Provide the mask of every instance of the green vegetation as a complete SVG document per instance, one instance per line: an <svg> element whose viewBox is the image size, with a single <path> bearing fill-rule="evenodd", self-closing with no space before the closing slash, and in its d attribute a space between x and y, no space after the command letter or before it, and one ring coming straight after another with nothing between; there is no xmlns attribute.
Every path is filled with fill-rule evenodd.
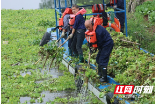
<svg viewBox="0 0 155 104"><path fill-rule="evenodd" d="M61 63L63 51L64 51L64 48L60 48L58 49L54 42L48 44L43 47L39 48L39 43L41 39L47 28L56 26L55 25L53 11L54 10L2 10L1 13L2 14L1 39L2 43L1 44L1 50L2 48L1 57L2 61L1 62L2 67L1 68L1 103L4 104L15 104L20 103L20 97L31 97L31 101L25 101L24 104L29 103L27 102L33 103L37 101L39 103L43 102L43 98L46 96L40 94L44 91L51 91L51 93L57 91L61 91L65 90L66 91L70 90L71 91L76 89L75 83L74 80L74 76L68 72L68 69ZM53 67L59 66L59 70L60 70L64 71L63 75L58 78L52 78L52 76L42 69L44 64L45 60L40 61L35 65L38 59L42 56L44 56L44 60L46 57L48 53L49 59L52 59L54 56L57 60L58 61L53 61L52 66ZM72 96L71 98L66 101L68 102L74 102L75 100ZM53 101L49 104L58 102L57 98ZM46 63L50 63L52 61L48 59ZM40 83L36 83L36 81L43 81ZM28 74L22 75L20 74L22 73L26 73ZM99 102L97 98L94 102ZM42 72L40 71L44 71L44 75ZM30 74L27 73L27 72L32 73ZM45 64L46 68L47 64ZM57 53L57 55L54 54ZM66 98L61 98L64 99Z"/></svg>
<svg viewBox="0 0 155 104"><path fill-rule="evenodd" d="M85 99L83 100L87 101L87 104L103 104L93 93L89 91L87 94L88 95L83 97L79 94L78 93L78 97L73 97L75 98L71 97L67 99L68 98L62 98L58 97L53 101L56 103L64 103L62 104L74 103L79 102L80 104L80 99Z"/></svg>
<svg viewBox="0 0 155 104"><path fill-rule="evenodd" d="M1 10L1 20L2 18L1 26L1 42L2 40L1 47L1 60L2 58L1 65L2 65L1 70L1 103L16 104L20 102L20 97L23 97L28 96L32 98L30 101L32 104L38 97L38 102L42 102L43 98L40 93L45 90L54 91L60 91L64 90L69 89L71 90L76 88L74 82L74 78L69 72L64 73L64 75L59 78L55 79L53 79L51 75L47 73L42 74L39 69L43 67L43 61L39 62L36 66L34 63L41 57L37 55L40 50L39 45L39 43L43 35L48 27L54 27L55 25L54 19L53 10ZM61 53L58 53L60 60L57 60L56 64L59 63L61 64L60 70L67 70L65 66L60 63L62 55L59 55L63 53L59 52ZM44 55L46 55L47 51L53 48L46 45L45 46L45 51ZM31 72L31 75L27 74L23 76L19 74L23 72ZM35 83L35 81L42 80L45 79L49 79L40 83ZM8 41L8 44L4 42L2 41ZM63 47L59 49L63 51ZM66 79L65 81L63 80Z"/></svg>
<svg viewBox="0 0 155 104"><path fill-rule="evenodd" d="M54 10L50 10L46 9L47 10L1 10L1 51L1 67L1 103L16 104L20 102L20 97L24 97L27 96L32 98L30 101L32 104L37 98L39 103L43 102L43 97L40 93L45 90L54 91L71 90L75 90L74 77L68 72L64 72L64 76L54 79L47 72L43 74L39 71L43 67L43 60L36 65L35 66L35 62L41 57L37 55L39 54L45 56L50 59L55 57L55 54L57 60L55 64L59 66L59 70L67 71L68 70L61 62L63 52L63 48L58 49L54 43L48 44L41 48L38 46L41 39L47 28L51 27L55 27L55 21ZM109 63L108 74L121 84L142 85L155 86L155 56L153 57L137 49L138 47L135 45L120 41L123 39L130 41L136 41L140 43L142 48L146 49L151 52L155 54L155 49L154 45L155 35L151 35L154 33L155 12L153 7L155 2L147 2L142 5L137 7L135 14L128 14L128 33L130 37L126 37L121 34L119 35L115 32L111 32L112 37L114 40L115 46L112 52L111 57ZM82 66L80 74L84 76L85 83L89 80L96 82L96 86L99 86L98 77L95 70L90 70L89 65L84 64L80 64ZM136 102L138 104L146 102L152 103L155 98L155 91L153 90L152 94L147 95L142 93L142 98L139 98ZM57 98L51 103L58 102L73 102L76 100L73 98L63 100L67 98ZM84 51L84 58L88 60L88 55L89 49L85 44L83 47ZM102 92L100 96L101 98L107 91L114 91L114 85ZM96 64L95 58L97 53L91 54L91 63ZM27 74L22 77L21 72L31 72L31 75ZM45 79L49 79L40 83L35 83L35 81L42 80ZM145 20L144 15L148 15L149 22ZM92 99L93 103L98 103L98 99ZM53 53L50 52L54 49ZM84 84L87 85L87 83Z"/></svg>
<svg viewBox="0 0 155 104"><path fill-rule="evenodd" d="M132 41L132 37L126 37L122 34L118 34L117 32L110 32L109 29L107 29L110 33L114 41L115 46L114 47L112 52L111 55L108 66L108 74L113 77L115 81L120 83L122 85L133 85L138 86L142 85L147 86L155 86L155 56L153 57L149 55L151 54L147 54L142 51L139 50L137 45L136 44L135 46L136 42ZM137 103L148 102L153 102L155 91L152 91L152 94L143 94L142 92L142 98L141 98L136 101ZM95 78L93 75L96 75L90 70L86 70L85 72L85 76L90 79L90 78L96 82L97 74ZM102 92L100 96L102 96L106 93L105 92L111 91L114 92L115 85L112 86L114 87L110 87ZM83 46L83 47L85 59L88 59L88 54L89 50L86 46ZM92 59L90 63L97 64L93 62L95 62L97 53L93 53L91 57ZM123 97L122 95L118 95L119 97ZM128 41L130 42L121 41L124 40ZM143 99L144 97L148 99Z"/></svg>
<svg viewBox="0 0 155 104"><path fill-rule="evenodd" d="M154 48L155 42L155 34L154 36L155 30L155 11L154 7L155 3L155 0L151 1L147 1L145 2L141 5L136 7L136 12L134 13L129 13L127 14L128 30L128 35L133 37L131 38L135 41L137 40L141 45L142 48L150 52L155 54L155 46Z"/></svg>
<svg viewBox="0 0 155 104"><path fill-rule="evenodd" d="M141 5L137 7L136 8L136 12L141 13L143 15L149 15L150 18L149 18L151 22L154 22L155 20L155 18L151 16L153 16L154 13L155 15L155 10L154 6L155 4L155 0L152 1L147 1L145 2Z"/></svg>

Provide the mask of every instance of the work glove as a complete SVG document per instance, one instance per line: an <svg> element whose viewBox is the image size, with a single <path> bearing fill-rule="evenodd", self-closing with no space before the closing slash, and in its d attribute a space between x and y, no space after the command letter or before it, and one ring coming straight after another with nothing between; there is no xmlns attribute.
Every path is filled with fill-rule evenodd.
<svg viewBox="0 0 155 104"><path fill-rule="evenodd" d="M65 37L65 32L63 31L61 35L61 38Z"/></svg>
<svg viewBox="0 0 155 104"><path fill-rule="evenodd" d="M91 54L96 52L97 50L97 48L91 47L90 48L90 52Z"/></svg>
<svg viewBox="0 0 155 104"><path fill-rule="evenodd" d="M114 4L113 9L116 9L117 7L117 5L115 5Z"/></svg>
<svg viewBox="0 0 155 104"><path fill-rule="evenodd" d="M71 34L69 35L70 39L73 37L73 34Z"/></svg>

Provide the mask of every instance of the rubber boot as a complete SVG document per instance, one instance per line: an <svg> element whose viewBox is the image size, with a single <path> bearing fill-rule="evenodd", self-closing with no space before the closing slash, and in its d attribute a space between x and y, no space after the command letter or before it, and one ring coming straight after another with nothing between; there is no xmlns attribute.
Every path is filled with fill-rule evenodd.
<svg viewBox="0 0 155 104"><path fill-rule="evenodd" d="M100 82L107 82L107 67L105 66L100 66L101 70L101 73L102 77L100 78Z"/></svg>
<svg viewBox="0 0 155 104"><path fill-rule="evenodd" d="M83 55L79 55L79 63L83 63L84 61Z"/></svg>
<svg viewBox="0 0 155 104"><path fill-rule="evenodd" d="M100 79L102 77L100 65L98 65L98 73Z"/></svg>
<svg viewBox="0 0 155 104"><path fill-rule="evenodd" d="M78 54L74 54L74 57L77 58L78 58Z"/></svg>
<svg viewBox="0 0 155 104"><path fill-rule="evenodd" d="M75 61L76 66L78 63L79 65L78 59L77 61L78 55L79 54L73 54L72 61Z"/></svg>
<svg viewBox="0 0 155 104"><path fill-rule="evenodd" d="M121 30L120 30L123 34L124 32L124 27L121 27Z"/></svg>
<svg viewBox="0 0 155 104"><path fill-rule="evenodd" d="M72 56L72 51L73 50L69 49L69 56Z"/></svg>

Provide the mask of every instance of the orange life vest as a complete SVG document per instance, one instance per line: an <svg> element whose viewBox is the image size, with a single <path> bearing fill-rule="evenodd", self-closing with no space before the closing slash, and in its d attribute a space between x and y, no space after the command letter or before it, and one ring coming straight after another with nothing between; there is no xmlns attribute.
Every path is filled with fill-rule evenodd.
<svg viewBox="0 0 155 104"><path fill-rule="evenodd" d="M114 5L114 0L110 0L110 5ZM115 5L117 2L117 0L115 0Z"/></svg>
<svg viewBox="0 0 155 104"><path fill-rule="evenodd" d="M97 44L96 31L95 33L96 28L98 25L102 25L103 21L104 20L100 18L99 15L96 17L91 17L91 19L90 19L92 22L93 27L93 31L86 31L85 33L85 37L88 43L92 45L89 46L97 48L98 47ZM120 23L118 19L116 18L114 18L114 22L116 23L108 23L107 26L103 26L104 28L108 27L112 27L116 32L120 32ZM107 19L110 20L109 16Z"/></svg>
<svg viewBox="0 0 155 104"><path fill-rule="evenodd" d="M107 26L103 26L104 28L108 27L112 27L116 32L120 32L121 26L118 18L115 17L114 19L114 23L108 23L108 25ZM110 17L106 18L109 20L110 20Z"/></svg>
<svg viewBox="0 0 155 104"><path fill-rule="evenodd" d="M92 13L100 13L104 11L104 5L102 4L94 4L92 7Z"/></svg>
<svg viewBox="0 0 155 104"><path fill-rule="evenodd" d="M70 15L70 19L69 22L70 28L74 28L72 27L74 24L76 15L82 14L80 15L82 15L86 13L86 11L83 7L82 9L78 11L75 15L73 14Z"/></svg>
<svg viewBox="0 0 155 104"><path fill-rule="evenodd" d="M90 47L98 48L96 47L98 47L97 44L96 31L95 33L96 28L98 25L102 25L103 21L103 19L99 18L99 16L95 17L91 17L91 19L90 19L92 22L93 27L93 31L86 31L85 34L86 39L88 43L89 45L90 43Z"/></svg>
<svg viewBox="0 0 155 104"><path fill-rule="evenodd" d="M112 23L108 23L108 25L107 26L103 26L104 28L108 27L112 27L116 32L120 32L120 30L117 26L117 25Z"/></svg>
<svg viewBox="0 0 155 104"><path fill-rule="evenodd" d="M63 17L67 14L73 14L72 11L72 9L70 8L66 8L63 14L62 13L62 18L59 18L59 27L60 25L59 30L62 30L62 28L64 25L63 21Z"/></svg>

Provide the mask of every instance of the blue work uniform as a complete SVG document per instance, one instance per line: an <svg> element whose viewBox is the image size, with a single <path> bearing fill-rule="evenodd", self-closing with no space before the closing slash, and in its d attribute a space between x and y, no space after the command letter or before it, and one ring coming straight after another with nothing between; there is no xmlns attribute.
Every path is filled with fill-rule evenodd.
<svg viewBox="0 0 155 104"><path fill-rule="evenodd" d="M113 46L114 44L112 39L109 33L108 32L103 26L99 25L98 25L95 31L96 33L97 43L99 51L96 58L96 62L101 66L105 66L105 68L108 64L111 51L112 53Z"/></svg>
<svg viewBox="0 0 155 104"><path fill-rule="evenodd" d="M116 2L117 8L119 8L124 10L124 0L117 0L117 4Z"/></svg>
<svg viewBox="0 0 155 104"><path fill-rule="evenodd" d="M83 15L79 14L80 15L76 15L75 20L73 27L75 30L75 32L73 36L73 41L71 45L71 49L73 50L74 54L79 55L83 55L82 48L83 40L84 42L86 28L84 24L85 23L85 19L84 19Z"/></svg>
<svg viewBox="0 0 155 104"><path fill-rule="evenodd" d="M125 14L123 13L116 13L116 17L119 19L121 27L124 28L125 18ZM117 0L117 4L116 2L117 8L119 8L124 10L124 0ZM115 11L117 11L116 9Z"/></svg>
<svg viewBox="0 0 155 104"><path fill-rule="evenodd" d="M116 2L115 5L117 5L117 8L124 9L124 0L117 0L117 4ZM108 3L108 4L105 5L109 7L110 6L114 6L114 4L113 4Z"/></svg>
<svg viewBox="0 0 155 104"><path fill-rule="evenodd" d="M78 29L86 29L85 24L84 26L85 20L83 16L83 15L80 14L75 17L75 21L73 27L73 28L77 30Z"/></svg>

